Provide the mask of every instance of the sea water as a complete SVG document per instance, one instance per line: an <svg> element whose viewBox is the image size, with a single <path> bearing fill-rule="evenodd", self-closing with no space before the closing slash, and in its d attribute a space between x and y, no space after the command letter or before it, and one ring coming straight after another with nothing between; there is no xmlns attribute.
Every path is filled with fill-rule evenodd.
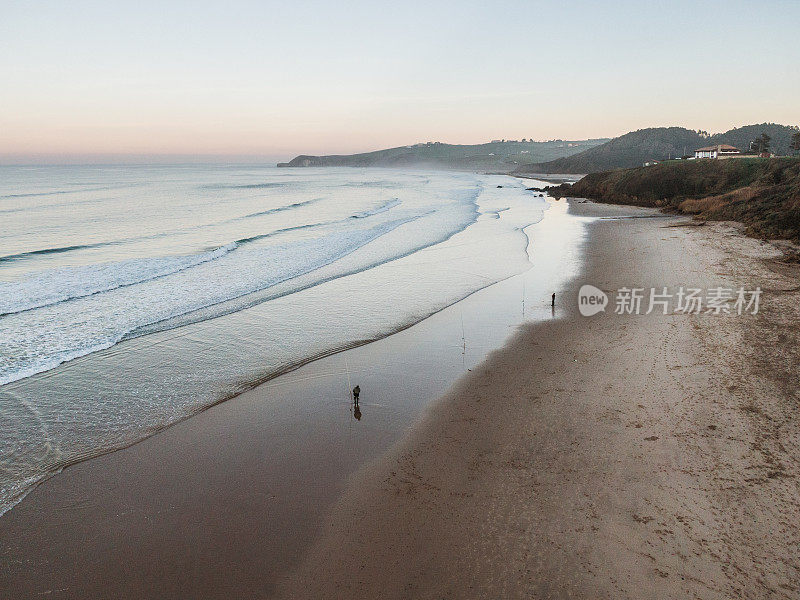
<svg viewBox="0 0 800 600"><path fill-rule="evenodd" d="M418 321L477 290L529 268L525 228L541 219L547 204L511 177L464 173L351 169L275 169L268 166L186 166L0 167L0 513L14 505L34 484L73 462L128 445L198 411L312 359L391 334Z"/></svg>

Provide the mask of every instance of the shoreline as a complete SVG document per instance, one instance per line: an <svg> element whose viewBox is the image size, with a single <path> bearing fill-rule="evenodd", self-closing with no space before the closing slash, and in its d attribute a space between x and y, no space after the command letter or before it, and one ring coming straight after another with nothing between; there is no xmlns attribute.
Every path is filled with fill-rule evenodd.
<svg viewBox="0 0 800 600"><path fill-rule="evenodd" d="M566 183L573 183L586 176L583 174L561 174L555 173L551 174L543 173L520 173L512 172L511 175L518 178L526 180L535 180L558 185Z"/></svg>
<svg viewBox="0 0 800 600"><path fill-rule="evenodd" d="M197 413L311 361L395 333L496 280L500 280L528 266L528 238L512 226L493 228L492 208L507 191L492 189L490 194L469 208L472 225L455 233L449 230L438 244L415 245L416 251L393 252L400 233L388 233L386 250L373 257L372 250L365 247L259 292L213 306L216 318L200 319L196 311L146 336L129 337L112 346L66 362L54 369L0 386L0 400L10 402L11 428L20 432L20 445L12 451L0 484L3 490L0 512L26 495L34 484L72 464L127 447ZM483 234L499 233L502 228L508 235L497 237L497 244L516 258L516 262L489 264L477 244L469 245ZM471 257L468 277L457 271L438 273L436 264L462 253ZM76 414L108 413L75 435L75 430L86 424L57 408L68 407ZM502 177L502 182L524 210L526 193L518 181ZM530 204L525 225L540 220L544 202ZM514 223L519 214L504 211L496 222ZM392 303L402 302L401 318L390 316ZM419 262L434 264L419 274L414 265ZM126 373L126 383L119 386L116 374ZM390 280L403 283L395 289L385 284ZM229 311L233 302L247 310ZM47 435L37 435L44 423ZM514 199L497 207L514 206ZM511 254L509 244L520 251ZM469 177L472 186L478 179ZM357 268L368 263L372 268Z"/></svg>
<svg viewBox="0 0 800 600"><path fill-rule="evenodd" d="M550 284L577 268L579 259L571 245L584 234L581 220L566 216L566 202L555 202L540 222L530 226L527 244L534 247L532 265L524 272L479 290L400 332L314 361L167 428L128 447L74 464L34 489L24 501L0 518L0 553L7 567L0 576L0 587L18 591L20 598L62 589L58 597L130 597L179 595L188 585L203 597L228 597L268 591L285 570L299 561L306 547L312 543L326 510L338 498L349 474L388 449L429 403L443 394L454 380L482 361L488 351L500 346L521 320L552 318L549 302ZM354 421L349 402L349 377L357 377L362 387L362 421ZM98 560L119 578L103 588L92 582ZM161 564L169 555L176 569L166 575ZM77 556L70 556L70 547L92 540ZM180 583L182 575L194 569L195 581ZM236 583L227 580L227 571L238 573ZM142 573L150 574L146 583L138 580ZM227 510L225 518L212 514Z"/></svg>
<svg viewBox="0 0 800 600"><path fill-rule="evenodd" d="M797 291L787 284L797 267L777 264L777 251L722 225L680 227L674 217L634 218L652 210L571 202L570 214L595 218L571 261L587 260L559 288L557 319L550 318L549 301L522 308L536 323L503 325L493 314L461 331L459 311L482 316L519 297L519 275L484 289L395 335L318 360L169 428L133 446L70 467L35 490L26 501L0 519L0 586L23 598L46 593L58 598L143 597L386 597L671 597L693 594L702 598L791 596L798 569L800 507L791 500L800 435L773 431L777 423L787 427L798 354L785 339L776 347L775 335L797 336ZM709 284L736 280L742 273L765 283L772 312L749 320L600 315L589 319L576 314L576 284L589 281L605 290L623 284ZM732 356L729 336L745 339L777 364L792 366L781 382L772 365L752 351ZM362 421L355 421L345 393L356 380L362 385ZM752 339L754 322L770 330L772 344ZM780 316L796 328L785 333L771 321ZM754 383L741 374L756 366L762 371ZM377 389L388 401L368 397ZM425 338L439 345L419 348ZM747 515L764 515L751 525Z"/></svg>

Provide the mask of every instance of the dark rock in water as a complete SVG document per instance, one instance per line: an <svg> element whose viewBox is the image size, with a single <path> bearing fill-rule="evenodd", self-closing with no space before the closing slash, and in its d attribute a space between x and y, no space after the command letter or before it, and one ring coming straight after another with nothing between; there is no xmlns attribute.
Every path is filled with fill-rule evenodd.
<svg viewBox="0 0 800 600"><path fill-rule="evenodd" d="M503 188L503 186L502 185L498 185L497 188Z"/></svg>

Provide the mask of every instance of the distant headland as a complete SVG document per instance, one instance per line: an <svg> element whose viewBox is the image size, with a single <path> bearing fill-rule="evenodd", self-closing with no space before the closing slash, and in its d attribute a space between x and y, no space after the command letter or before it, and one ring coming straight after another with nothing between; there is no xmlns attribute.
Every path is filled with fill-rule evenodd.
<svg viewBox="0 0 800 600"><path fill-rule="evenodd" d="M351 155L298 156L287 162L278 163L278 167L421 167L522 174L586 174L614 169L638 167L647 163L692 156L697 149L719 144L731 145L746 151L750 149L752 142L765 134L770 142L769 150L772 154L785 155L792 152L792 139L798 132L798 127L769 123L744 126L716 134L679 127L656 127L637 130L612 139L602 139L533 141L528 139L516 140L497 140L477 145L459 145L429 142Z"/></svg>

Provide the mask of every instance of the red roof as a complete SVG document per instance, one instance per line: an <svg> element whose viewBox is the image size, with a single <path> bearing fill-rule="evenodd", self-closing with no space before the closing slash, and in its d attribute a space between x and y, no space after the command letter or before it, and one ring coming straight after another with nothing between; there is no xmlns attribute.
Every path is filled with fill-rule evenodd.
<svg viewBox="0 0 800 600"><path fill-rule="evenodd" d="M733 146L725 144L722 144L714 146L701 148L695 151L704 151L725 150L733 150L738 152L740 150Z"/></svg>

